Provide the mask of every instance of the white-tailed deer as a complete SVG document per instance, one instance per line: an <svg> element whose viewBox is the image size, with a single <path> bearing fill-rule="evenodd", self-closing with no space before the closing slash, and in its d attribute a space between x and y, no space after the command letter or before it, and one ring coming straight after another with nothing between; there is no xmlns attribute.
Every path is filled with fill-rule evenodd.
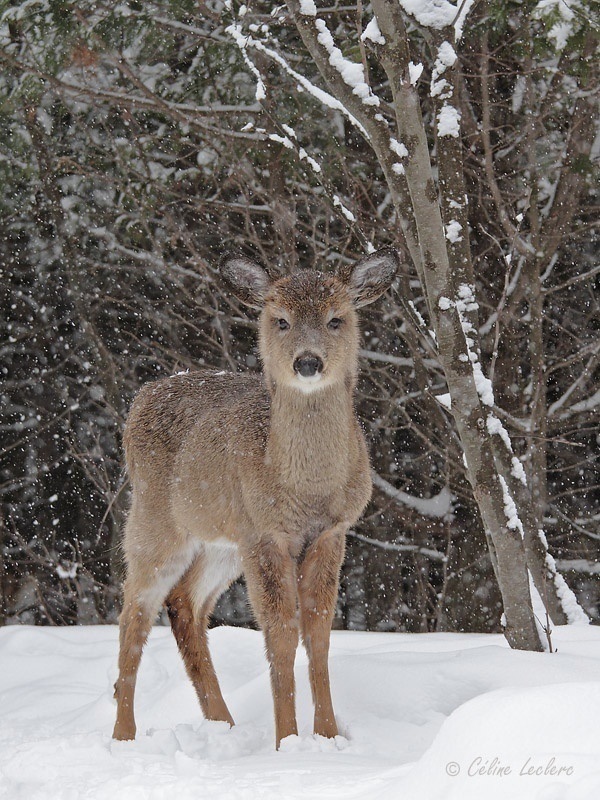
<svg viewBox="0 0 600 800"><path fill-rule="evenodd" d="M259 265L243 257L230 257L223 261L220 273L233 293L246 305L261 308L259 338L264 375L199 371L172 377L144 386L132 407L123 438L132 489L132 502L124 537L127 572L120 626L119 676L115 686L117 717L113 735L117 739L135 738L134 688L144 643L161 605L166 601L173 632L206 718L234 723L221 693L207 645L207 623L218 596L243 572L255 616L264 633L274 699L277 748L282 738L296 733L293 666L300 633L308 653L310 681L315 708L314 733L330 738L338 734L330 693L328 666L329 641L347 529L357 521L371 496L371 483L366 443L354 411L353 394L357 377L359 337L356 309L374 301L389 287L399 266L397 252L386 247L332 276L307 269L273 281Z"/></svg>

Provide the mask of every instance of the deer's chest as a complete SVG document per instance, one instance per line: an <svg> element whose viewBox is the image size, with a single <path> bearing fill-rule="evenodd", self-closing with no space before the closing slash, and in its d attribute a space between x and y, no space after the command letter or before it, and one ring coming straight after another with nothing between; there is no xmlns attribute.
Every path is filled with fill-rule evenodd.
<svg viewBox="0 0 600 800"><path fill-rule="evenodd" d="M268 501L260 510L256 523L261 531L270 531L273 535L283 538L292 557L298 558L315 539L324 532L340 525L349 527L358 517L363 507L353 510L348 507L348 494L344 487L336 487L331 493L320 491L298 491L296 487L280 485L272 491Z"/></svg>

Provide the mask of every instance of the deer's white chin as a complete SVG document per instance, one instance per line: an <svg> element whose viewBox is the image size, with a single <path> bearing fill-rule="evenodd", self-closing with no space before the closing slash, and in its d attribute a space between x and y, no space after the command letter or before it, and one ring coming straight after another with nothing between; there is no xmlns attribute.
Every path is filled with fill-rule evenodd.
<svg viewBox="0 0 600 800"><path fill-rule="evenodd" d="M312 376L304 376L297 374L294 381L294 386L304 393L308 394L321 389L325 386L326 381L323 381L321 373L317 373Z"/></svg>

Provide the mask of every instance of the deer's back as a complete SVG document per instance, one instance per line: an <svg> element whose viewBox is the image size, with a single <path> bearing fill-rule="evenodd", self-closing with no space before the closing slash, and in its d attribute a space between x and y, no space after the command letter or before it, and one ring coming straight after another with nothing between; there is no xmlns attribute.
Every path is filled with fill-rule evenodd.
<svg viewBox="0 0 600 800"><path fill-rule="evenodd" d="M145 385L134 401L125 427L124 442L127 465L133 479L139 471L172 473L178 455L184 447L189 446L190 438L197 440L196 447L213 454L218 443L223 441L226 430L229 441L240 428L240 419L245 420L241 432L258 443L266 438L265 430L268 424L269 397L262 378L258 375L201 370L177 375Z"/></svg>

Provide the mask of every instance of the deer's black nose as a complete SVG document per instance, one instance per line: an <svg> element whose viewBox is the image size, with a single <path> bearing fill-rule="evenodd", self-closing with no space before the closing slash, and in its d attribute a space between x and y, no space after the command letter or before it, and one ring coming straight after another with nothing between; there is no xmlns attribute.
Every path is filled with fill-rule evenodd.
<svg viewBox="0 0 600 800"><path fill-rule="evenodd" d="M311 377L323 370L323 360L318 356L310 354L306 354L298 357L294 362L293 367L295 372L304 377Z"/></svg>

